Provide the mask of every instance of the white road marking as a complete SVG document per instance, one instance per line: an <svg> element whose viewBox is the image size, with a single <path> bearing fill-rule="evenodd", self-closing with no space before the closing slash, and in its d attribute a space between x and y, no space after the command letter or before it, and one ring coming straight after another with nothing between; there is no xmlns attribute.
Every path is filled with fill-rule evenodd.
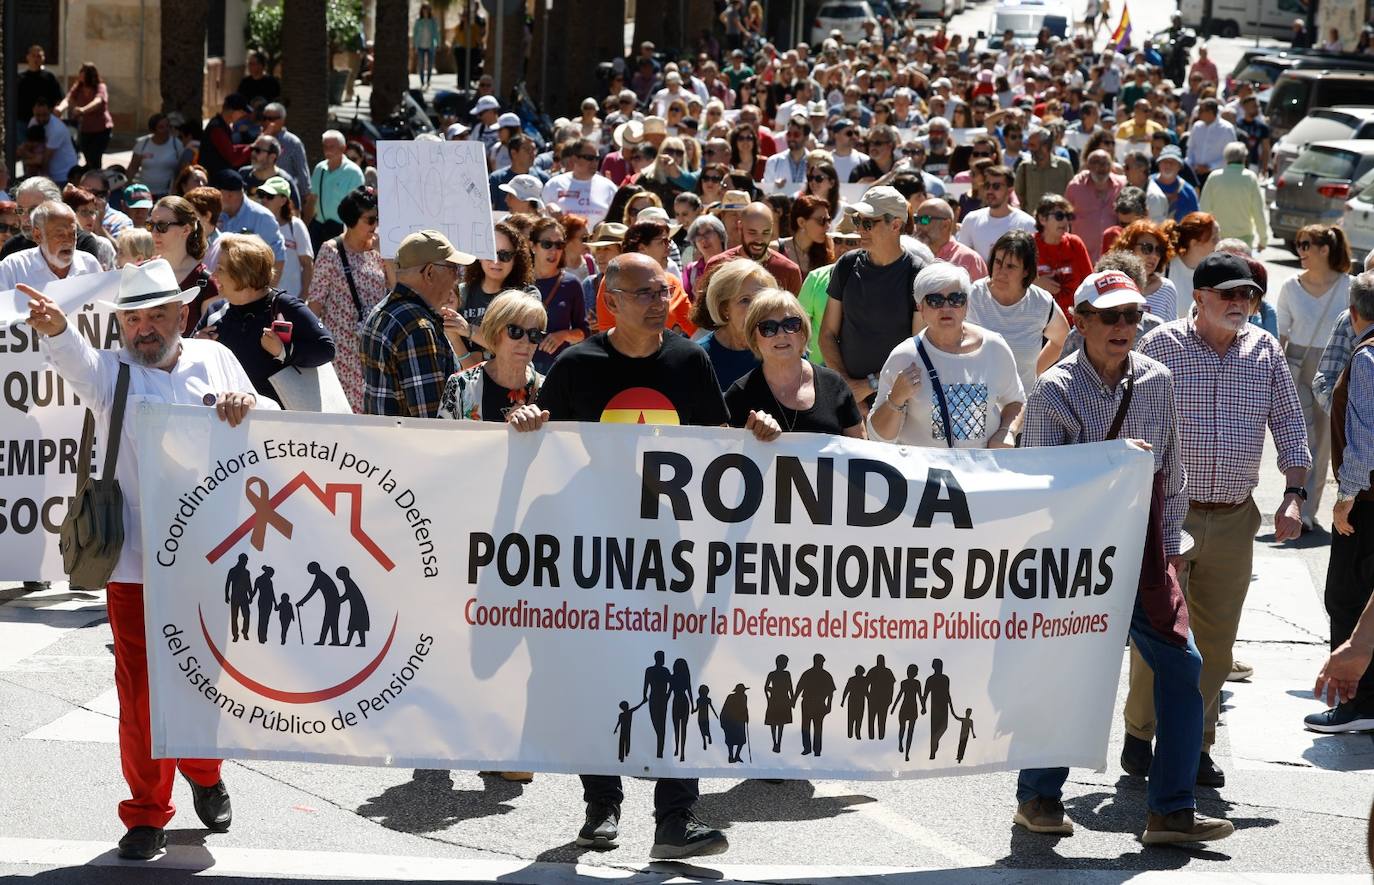
<svg viewBox="0 0 1374 885"><path fill-rule="evenodd" d="M868 803L859 803L849 807L849 811L866 816L891 832L906 839L922 849L936 854L961 867L991 867L994 861L981 855L950 839L885 806L879 801ZM837 798L853 795L854 790L846 784L824 781L814 782L814 795L818 797Z"/></svg>
<svg viewBox="0 0 1374 885"><path fill-rule="evenodd" d="M24 740L35 740L116 744L118 740L118 721L119 709L116 689L111 688L85 705L70 712L26 735Z"/></svg>
<svg viewBox="0 0 1374 885"><path fill-rule="evenodd" d="M0 605L0 670L4 670L49 646L71 630L86 627L106 617L106 610L103 600L53 600L50 605L45 605L43 594L36 594L18 604L14 601Z"/></svg>

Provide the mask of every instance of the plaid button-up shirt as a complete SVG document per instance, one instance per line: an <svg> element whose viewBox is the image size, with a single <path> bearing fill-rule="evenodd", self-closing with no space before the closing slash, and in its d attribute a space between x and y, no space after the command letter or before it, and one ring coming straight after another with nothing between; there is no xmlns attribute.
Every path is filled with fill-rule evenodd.
<svg viewBox="0 0 1374 885"><path fill-rule="evenodd" d="M1237 504L1246 501L1258 482L1266 425L1275 440L1280 471L1312 467L1303 414L1286 360L1277 340L1249 323L1242 327L1224 355L1219 355L1198 335L1192 317L1165 323L1141 341L1140 352L1166 365L1173 373L1181 442L1181 457L1187 473L1190 499L1202 502Z"/></svg>
<svg viewBox="0 0 1374 885"><path fill-rule="evenodd" d="M1054 446L1105 441L1125 393L1126 376L1114 387L1109 388L1081 350L1067 357L1040 376L1027 402L1021 442L1023 446ZM1187 510L1184 469L1181 460L1173 381L1170 371L1158 361L1133 353L1129 364L1133 387L1131 402L1118 438L1144 440L1151 445L1156 471L1165 473L1165 490L1163 535L1166 555L1178 555L1180 530Z"/></svg>
<svg viewBox="0 0 1374 885"><path fill-rule="evenodd" d="M1343 495L1354 495L1369 489L1374 472L1374 349L1367 347L1354 354L1350 361L1345 420L1346 444L1339 476L1339 492ZM1364 340L1374 335L1374 331L1367 330L1360 340Z"/></svg>
<svg viewBox="0 0 1374 885"><path fill-rule="evenodd" d="M1325 413L1330 414L1332 393L1340 374L1350 360L1355 340L1349 309L1340 314L1320 357L1317 371L1311 383L1314 397Z"/></svg>
<svg viewBox="0 0 1374 885"><path fill-rule="evenodd" d="M426 304L420 295L405 285L399 284L367 317L361 337L360 348L364 378L364 406L366 414L408 417L437 418L446 381L458 368L455 354L443 332L443 319Z"/></svg>

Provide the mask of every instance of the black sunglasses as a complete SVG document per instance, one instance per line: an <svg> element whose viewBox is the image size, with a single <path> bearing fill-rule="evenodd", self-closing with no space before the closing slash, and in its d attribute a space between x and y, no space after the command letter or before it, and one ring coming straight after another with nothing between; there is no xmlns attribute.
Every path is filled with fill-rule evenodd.
<svg viewBox="0 0 1374 885"><path fill-rule="evenodd" d="M819 183L829 181L829 177L819 174L808 176L808 181L812 183Z"/></svg>
<svg viewBox="0 0 1374 885"><path fill-rule="evenodd" d="M707 175L702 177L702 181L710 183L720 183L724 180L723 176L716 175L716 176Z"/></svg>
<svg viewBox="0 0 1374 885"><path fill-rule="evenodd" d="M796 334L801 332L803 328L803 321L800 317L790 316L780 321L776 320L762 320L757 327L758 332L764 337L769 338L775 337L780 331L790 334Z"/></svg>
<svg viewBox="0 0 1374 885"><path fill-rule="evenodd" d="M889 220L889 216L884 215L879 217L871 218L860 217L855 220L856 226L866 231L871 231L874 227L884 223Z"/></svg>
<svg viewBox="0 0 1374 885"><path fill-rule="evenodd" d="M973 152L970 156L974 159L987 158L991 158L994 156L992 152L981 151L979 152Z"/></svg>
<svg viewBox="0 0 1374 885"><path fill-rule="evenodd" d="M946 294L936 293L927 294L922 301L931 308L938 309L946 307L958 308L966 306L968 302L968 295L963 292L957 291Z"/></svg>
<svg viewBox="0 0 1374 885"><path fill-rule="evenodd" d="M20 233L22 229L20 226L0 224L0 233L15 235Z"/></svg>
<svg viewBox="0 0 1374 885"><path fill-rule="evenodd" d="M1247 301L1254 297L1254 293L1249 287L1238 287L1226 290L1214 289L1207 289L1204 291L1211 291L1224 301Z"/></svg>
<svg viewBox="0 0 1374 885"><path fill-rule="evenodd" d="M542 249L551 250L562 249L566 244L566 240L538 240L538 244Z"/></svg>
<svg viewBox="0 0 1374 885"><path fill-rule="evenodd" d="M496 260L503 263L513 261L516 254L514 250L496 250Z"/></svg>
<svg viewBox="0 0 1374 885"><path fill-rule="evenodd" d="M1158 246L1153 243L1143 242L1139 242L1133 247L1134 251L1138 252L1144 255L1153 255L1160 251Z"/></svg>
<svg viewBox="0 0 1374 885"><path fill-rule="evenodd" d="M1057 221L1062 222L1068 221L1069 222L1076 220L1076 214L1073 212L1065 212L1061 210L1060 210L1045 213L1047 218L1052 218Z"/></svg>
<svg viewBox="0 0 1374 885"><path fill-rule="evenodd" d="M1115 308L1095 311L1080 311L1080 313L1097 316L1105 326L1114 326L1124 319L1128 325L1137 325L1143 317L1143 310L1137 309L1119 310Z"/></svg>
<svg viewBox="0 0 1374 885"><path fill-rule="evenodd" d="M171 227L178 226L185 226L187 222L171 221L148 221L145 226L148 230L165 234Z"/></svg>
<svg viewBox="0 0 1374 885"><path fill-rule="evenodd" d="M593 162L597 161L599 158L597 154L575 154L576 158L584 161Z"/></svg>
<svg viewBox="0 0 1374 885"><path fill-rule="evenodd" d="M523 328L515 324L508 324L506 327L506 333L511 340L517 341L527 337L531 343L537 345L547 337L548 333L542 330L535 328Z"/></svg>

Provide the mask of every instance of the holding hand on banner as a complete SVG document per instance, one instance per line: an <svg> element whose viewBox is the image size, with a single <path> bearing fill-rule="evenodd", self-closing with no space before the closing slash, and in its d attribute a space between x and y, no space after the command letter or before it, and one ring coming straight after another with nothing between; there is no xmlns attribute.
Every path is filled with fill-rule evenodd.
<svg viewBox="0 0 1374 885"><path fill-rule="evenodd" d="M759 411L751 411L747 417L744 429L751 431L759 441L767 442L777 439L781 434L781 427L773 417L767 413Z"/></svg>
<svg viewBox="0 0 1374 885"><path fill-rule="evenodd" d="M549 418L549 411L540 409L537 405L524 405L510 412L507 417L507 423L513 426L518 432L527 432L539 430Z"/></svg>

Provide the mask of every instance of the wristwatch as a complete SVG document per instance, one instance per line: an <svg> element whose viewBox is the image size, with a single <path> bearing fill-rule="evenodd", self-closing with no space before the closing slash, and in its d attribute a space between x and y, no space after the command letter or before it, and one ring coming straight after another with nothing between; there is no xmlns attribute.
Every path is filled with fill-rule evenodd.
<svg viewBox="0 0 1374 885"><path fill-rule="evenodd" d="M1336 500L1339 503L1356 500L1357 493L1346 493L1338 492Z"/></svg>
<svg viewBox="0 0 1374 885"><path fill-rule="evenodd" d="M1308 494L1305 488L1301 486L1290 486L1284 489L1284 496L1293 495L1297 495L1304 501L1308 500Z"/></svg>

